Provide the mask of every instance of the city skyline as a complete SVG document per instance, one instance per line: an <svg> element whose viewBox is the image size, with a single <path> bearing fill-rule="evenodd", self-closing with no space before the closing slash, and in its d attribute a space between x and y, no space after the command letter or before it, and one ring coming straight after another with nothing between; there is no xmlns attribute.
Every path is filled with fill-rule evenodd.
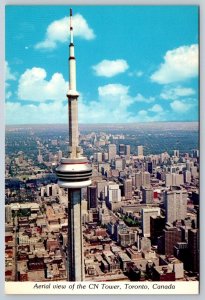
<svg viewBox="0 0 205 300"><path fill-rule="evenodd" d="M124 6L114 7L115 15L110 7L89 7L75 6L74 21L78 26L75 43L78 47L76 54L77 59L78 89L80 93L79 104L79 123L118 123L164 121L198 121L198 6L146 7L142 6L128 7ZM69 11L68 7L17 7L13 6L6 8L6 124L38 124L67 123L66 105L67 106L66 96L68 80L67 59L62 65L62 57L67 57L68 51L67 42L69 37L63 34ZM10 23L14 17L16 21L15 29ZM99 14L102 19L102 23L98 22Z"/></svg>

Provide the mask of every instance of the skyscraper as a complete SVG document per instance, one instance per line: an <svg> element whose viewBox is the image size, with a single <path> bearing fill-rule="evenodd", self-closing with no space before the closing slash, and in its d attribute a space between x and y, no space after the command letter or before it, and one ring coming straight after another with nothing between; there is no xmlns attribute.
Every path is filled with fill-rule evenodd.
<svg viewBox="0 0 205 300"><path fill-rule="evenodd" d="M150 237L150 217L153 216L159 216L160 214L160 208L156 207L158 208L143 208L141 212L142 216L142 231L144 232L142 232L144 237Z"/></svg>
<svg viewBox="0 0 205 300"><path fill-rule="evenodd" d="M165 191L164 194L164 200L166 212L166 222L168 222L172 224L174 221L179 220L185 219L187 215L187 195L188 197L186 190L172 190L170 191Z"/></svg>
<svg viewBox="0 0 205 300"><path fill-rule="evenodd" d="M95 208L97 208L97 187L92 185L93 186L88 186L87 189L87 193L88 205L88 209Z"/></svg>
<svg viewBox="0 0 205 300"><path fill-rule="evenodd" d="M116 153L117 149L116 151L116 145L114 144L109 144L108 149L108 157L109 161L110 161L116 157Z"/></svg>
<svg viewBox="0 0 205 300"><path fill-rule="evenodd" d="M138 156L143 156L143 146L141 145L137 147L138 149Z"/></svg>
<svg viewBox="0 0 205 300"><path fill-rule="evenodd" d="M56 170L59 186L68 189L68 266L68 281L84 281L84 267L83 250L82 231L81 208L81 189L90 185L91 183L92 170L86 158L81 155L82 151L78 144L79 133L78 132L78 98L79 94L76 89L76 64L74 50L72 19L72 11L70 8L70 34L69 57L69 89L67 94L68 102L69 128L69 141L68 158L62 158L60 163Z"/></svg>
<svg viewBox="0 0 205 300"><path fill-rule="evenodd" d="M146 162L146 171L150 173L151 175L153 172L153 163L151 162Z"/></svg>
<svg viewBox="0 0 205 300"><path fill-rule="evenodd" d="M124 191L125 200L129 200L132 199L132 179L130 178L126 178L128 179L124 179L123 183Z"/></svg>
<svg viewBox="0 0 205 300"><path fill-rule="evenodd" d="M153 192L152 188L147 188L143 187L142 190L142 199L143 203L150 204L153 202Z"/></svg>
<svg viewBox="0 0 205 300"><path fill-rule="evenodd" d="M128 159L130 156L130 145L126 145L125 148L125 154L127 157Z"/></svg>
<svg viewBox="0 0 205 300"><path fill-rule="evenodd" d="M199 233L198 229L189 229L188 232L188 242L189 260L189 269L193 271L194 272L198 272L199 270Z"/></svg>
<svg viewBox="0 0 205 300"><path fill-rule="evenodd" d="M120 157L121 155L125 155L126 146L124 144L120 144L119 147L119 153Z"/></svg>

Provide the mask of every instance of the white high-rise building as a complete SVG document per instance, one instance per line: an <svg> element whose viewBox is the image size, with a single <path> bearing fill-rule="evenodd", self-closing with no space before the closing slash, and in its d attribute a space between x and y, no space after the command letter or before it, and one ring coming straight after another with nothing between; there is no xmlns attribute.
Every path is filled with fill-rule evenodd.
<svg viewBox="0 0 205 300"><path fill-rule="evenodd" d="M143 156L143 146L141 145L137 147L138 151L138 156Z"/></svg>
<svg viewBox="0 0 205 300"><path fill-rule="evenodd" d="M178 191L177 189L175 190L165 191L164 194L164 200L166 215L166 222L172 223L177 220L183 220L186 218L187 214L187 199L188 195L186 190L179 189Z"/></svg>
<svg viewBox="0 0 205 300"><path fill-rule="evenodd" d="M115 202L120 202L121 200L121 191L118 184L112 183L106 188L108 188L107 190L107 194L108 200L110 203Z"/></svg>
<svg viewBox="0 0 205 300"><path fill-rule="evenodd" d="M179 157L179 150L174 150L173 153L174 151L174 156L177 157Z"/></svg>
<svg viewBox="0 0 205 300"><path fill-rule="evenodd" d="M150 237L150 217L153 216L159 216L160 214L160 208L156 207L158 208L143 208L141 212L142 216L142 232L144 237Z"/></svg>
<svg viewBox="0 0 205 300"><path fill-rule="evenodd" d="M150 173L148 172L143 172L142 175L142 185L145 187L150 187Z"/></svg>
<svg viewBox="0 0 205 300"><path fill-rule="evenodd" d="M183 174L172 173L172 186L179 186L184 184L184 179Z"/></svg>
<svg viewBox="0 0 205 300"><path fill-rule="evenodd" d="M165 183L166 187L168 187L172 186L172 174L171 173L167 173L166 175L165 173Z"/></svg>
<svg viewBox="0 0 205 300"><path fill-rule="evenodd" d="M184 182L187 183L191 183L191 172L187 170L184 172Z"/></svg>

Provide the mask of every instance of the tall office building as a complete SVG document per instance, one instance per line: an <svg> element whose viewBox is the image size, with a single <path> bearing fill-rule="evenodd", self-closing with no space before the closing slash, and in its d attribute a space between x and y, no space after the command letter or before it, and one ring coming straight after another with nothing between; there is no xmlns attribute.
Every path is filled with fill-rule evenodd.
<svg viewBox="0 0 205 300"><path fill-rule="evenodd" d="M139 189L142 186L146 187L150 187L150 173L148 172L139 172L135 174L135 187Z"/></svg>
<svg viewBox="0 0 205 300"><path fill-rule="evenodd" d="M108 200L110 203L115 202L120 202L121 200L121 191L118 184L112 183L113 184L109 184L107 188L107 194Z"/></svg>
<svg viewBox="0 0 205 300"><path fill-rule="evenodd" d="M127 157L128 159L130 156L130 145L126 145L125 148L125 154Z"/></svg>
<svg viewBox="0 0 205 300"><path fill-rule="evenodd" d="M142 202L146 204L151 204L153 201L153 192L152 188L148 188L144 187L142 189Z"/></svg>
<svg viewBox="0 0 205 300"><path fill-rule="evenodd" d="M151 162L146 162L146 171L150 173L151 175L153 172L153 163Z"/></svg>
<svg viewBox="0 0 205 300"><path fill-rule="evenodd" d="M141 189L140 188L142 185L142 173L141 172L137 172L135 175L135 186L137 189Z"/></svg>
<svg viewBox="0 0 205 300"><path fill-rule="evenodd" d="M109 144L108 147L108 160L111 161L113 159L115 159L117 152L116 145L114 144Z"/></svg>
<svg viewBox="0 0 205 300"><path fill-rule="evenodd" d="M184 184L184 179L183 174L172 173L171 176L172 174L172 186L179 186Z"/></svg>
<svg viewBox="0 0 205 300"><path fill-rule="evenodd" d="M87 189L87 194L88 206L88 210L90 210L92 208L97 208L97 187L92 185L93 186L88 186Z"/></svg>
<svg viewBox="0 0 205 300"><path fill-rule="evenodd" d="M150 173L148 172L143 172L142 175L142 185L145 187L150 187Z"/></svg>
<svg viewBox="0 0 205 300"><path fill-rule="evenodd" d="M104 200L105 198L105 188L108 184L109 183L105 180L99 180L101 181L97 181L97 196L100 200Z"/></svg>
<svg viewBox="0 0 205 300"><path fill-rule="evenodd" d="M187 215L187 197L188 195L186 190L180 190L182 189L178 190L173 190L165 191L164 194L164 200L166 215L166 222L173 224L174 221L179 220L179 221L185 219Z"/></svg>
<svg viewBox="0 0 205 300"><path fill-rule="evenodd" d="M199 233L198 229L189 229L188 232L188 244L189 262L189 269L194 272L198 272L199 270Z"/></svg>
<svg viewBox="0 0 205 300"><path fill-rule="evenodd" d="M179 157L179 150L175 150L174 149L173 154L175 157Z"/></svg>
<svg viewBox="0 0 205 300"><path fill-rule="evenodd" d="M137 147L138 151L138 156L143 156L143 146L141 145Z"/></svg>
<svg viewBox="0 0 205 300"><path fill-rule="evenodd" d="M166 175L165 173L165 183L166 187L171 187L172 185L172 174L171 173L167 173Z"/></svg>
<svg viewBox="0 0 205 300"><path fill-rule="evenodd" d="M115 161L115 169L119 171L121 171L125 169L126 163L125 159L123 158L116 158Z"/></svg>
<svg viewBox="0 0 205 300"><path fill-rule="evenodd" d="M167 225L166 226L163 232L164 242L164 253L167 255L173 255L174 253L174 247L178 244L176 243L182 242L182 232L180 228L175 227Z"/></svg>
<svg viewBox="0 0 205 300"><path fill-rule="evenodd" d="M126 147L124 144L119 144L119 155L122 156L120 155L125 155L125 151Z"/></svg>
<svg viewBox="0 0 205 300"><path fill-rule="evenodd" d="M165 217L163 216L151 216L150 219L150 236L153 244L157 244L157 241L158 237L162 236L164 228L165 228Z"/></svg>
<svg viewBox="0 0 205 300"><path fill-rule="evenodd" d="M12 219L12 213L11 206L9 205L5 205L5 221L6 223L10 223Z"/></svg>
<svg viewBox="0 0 205 300"><path fill-rule="evenodd" d="M199 156L199 150L198 149L194 149L193 152L193 156L194 158L198 158Z"/></svg>
<svg viewBox="0 0 205 300"><path fill-rule="evenodd" d="M125 200L129 200L132 199L132 179L125 179L123 180L123 184L124 192Z"/></svg>
<svg viewBox="0 0 205 300"><path fill-rule="evenodd" d="M185 183L191 183L191 172L187 170L183 172L184 180Z"/></svg>
<svg viewBox="0 0 205 300"><path fill-rule="evenodd" d="M142 232L144 237L150 237L150 220L151 216L159 216L160 214L160 208L143 208L141 212L142 216Z"/></svg>
<svg viewBox="0 0 205 300"><path fill-rule="evenodd" d="M68 100L69 130L69 141L68 158L62 158L60 163L56 170L59 186L68 189L68 253L67 257L68 271L68 281L84 281L84 268L83 245L82 230L81 207L81 189L90 185L91 183L92 170L86 158L81 155L82 151L79 145L78 120L78 98L79 94L76 89L76 64L74 50L72 19L72 10L70 10L70 25L69 66L69 89L67 94Z"/></svg>

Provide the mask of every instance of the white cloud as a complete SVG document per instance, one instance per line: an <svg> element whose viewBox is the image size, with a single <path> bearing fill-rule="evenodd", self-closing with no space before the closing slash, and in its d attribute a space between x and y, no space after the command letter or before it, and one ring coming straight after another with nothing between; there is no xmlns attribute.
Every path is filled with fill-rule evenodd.
<svg viewBox="0 0 205 300"><path fill-rule="evenodd" d="M129 67L126 61L122 59L119 59L115 60L104 60L92 67L95 72L96 76L112 77L118 74L125 72Z"/></svg>
<svg viewBox="0 0 205 300"><path fill-rule="evenodd" d="M15 74L11 72L11 70L7 61L5 61L5 79L6 81L11 80L16 80L16 78Z"/></svg>
<svg viewBox="0 0 205 300"><path fill-rule="evenodd" d="M175 88L166 88L161 92L160 97L166 100L175 100L179 98L180 97L185 97L193 95L196 93L194 89L190 88L184 88L180 86L179 86Z"/></svg>
<svg viewBox="0 0 205 300"><path fill-rule="evenodd" d="M136 102L139 102L150 103L155 101L155 98L153 97L149 97L147 98L142 95L143 94L138 93L136 97L135 98Z"/></svg>
<svg viewBox="0 0 205 300"><path fill-rule="evenodd" d="M82 97L79 100L79 118L80 122L85 123L112 123L129 122L129 119L132 114L129 110L130 105L134 102L134 98L129 95L129 87L119 84L109 84L104 86L100 86L98 89L98 96L99 94L98 100L92 101L88 103L83 100Z"/></svg>
<svg viewBox="0 0 205 300"><path fill-rule="evenodd" d="M27 69L21 76L19 80L18 91L18 95L19 99L24 100L37 101L56 100L60 100L62 101L66 99L66 91L68 88L68 83L64 79L62 73L54 73L50 80L46 80L47 72L42 68L34 67L31 69Z"/></svg>
<svg viewBox="0 0 205 300"><path fill-rule="evenodd" d="M44 40L36 44L35 47L37 49L55 49L59 42L60 43L64 43L68 40L69 34L69 17L64 17L64 18L52 22L47 28ZM87 22L82 15L78 14L77 14L73 16L73 26L74 36L82 38L88 40L95 38L95 36L94 32L89 26Z"/></svg>
<svg viewBox="0 0 205 300"><path fill-rule="evenodd" d="M151 75L151 80L160 84L165 84L184 81L190 78L196 77L198 74L198 44L194 44L189 46L182 46L173 50L167 51L164 57L164 62L160 65L158 70Z"/></svg>
<svg viewBox="0 0 205 300"><path fill-rule="evenodd" d="M171 107L174 112L181 114L188 112L194 105L193 103L189 103L184 101L176 100L170 104Z"/></svg>
<svg viewBox="0 0 205 300"><path fill-rule="evenodd" d="M68 121L67 110L67 102L65 105L64 103L55 101L57 102L47 103L39 103L36 105L32 104L26 105L22 105L21 103L7 102L6 105L6 123L9 124L48 124L63 123L67 123Z"/></svg>
<svg viewBox="0 0 205 300"><path fill-rule="evenodd" d="M151 108L150 107L149 111L158 113L163 112L163 108L158 104L156 104Z"/></svg>
<svg viewBox="0 0 205 300"><path fill-rule="evenodd" d="M10 84L9 81L14 80L16 80L16 75L12 72L11 71L11 70L7 61L5 61L5 98L6 100L10 99L13 94L9 89L10 88Z"/></svg>
<svg viewBox="0 0 205 300"><path fill-rule="evenodd" d="M129 87L127 86L125 86L121 84L107 84L109 85L101 86L98 88L99 96L117 96L126 95L128 93Z"/></svg>
<svg viewBox="0 0 205 300"><path fill-rule="evenodd" d="M129 72L128 75L131 76L141 77L144 73L143 72L139 70L140 71Z"/></svg>
<svg viewBox="0 0 205 300"><path fill-rule="evenodd" d="M153 114L150 115L149 113L150 109L148 110L141 110L138 112L137 112L135 116L131 116L129 120L129 122L152 122L165 121L169 120L167 113L168 112L161 110L163 111L155 112L154 116Z"/></svg>

